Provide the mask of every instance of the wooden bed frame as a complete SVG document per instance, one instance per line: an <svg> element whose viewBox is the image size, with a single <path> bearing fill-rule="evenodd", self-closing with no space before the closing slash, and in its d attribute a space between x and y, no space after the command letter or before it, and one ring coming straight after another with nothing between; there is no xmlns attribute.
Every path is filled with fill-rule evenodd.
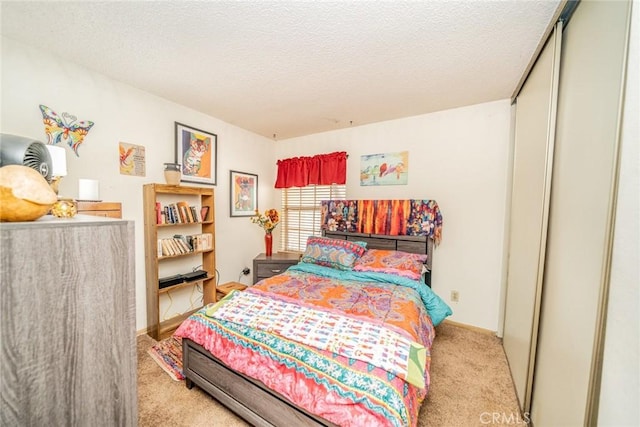
<svg viewBox="0 0 640 427"><path fill-rule="evenodd" d="M186 386L189 390L195 385L204 390L223 405L254 426L334 426L335 424L299 408L282 395L268 388L261 382L232 370L203 347L188 339L183 339L183 370ZM433 241L425 237L401 236L391 236L327 231L323 233L326 237L351 240L366 241L368 249L382 249L397 250L414 253L428 254L427 266L428 270L424 280L430 287L433 246Z"/></svg>

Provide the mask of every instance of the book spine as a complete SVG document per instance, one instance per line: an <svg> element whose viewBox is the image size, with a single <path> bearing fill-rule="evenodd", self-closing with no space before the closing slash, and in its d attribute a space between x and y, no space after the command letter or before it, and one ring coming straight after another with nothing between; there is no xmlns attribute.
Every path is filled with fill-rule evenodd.
<svg viewBox="0 0 640 427"><path fill-rule="evenodd" d="M211 233L204 233L205 247L204 249L209 250L213 248L213 237Z"/></svg>
<svg viewBox="0 0 640 427"><path fill-rule="evenodd" d="M192 206L190 207L191 215L191 216L193 220L192 222L201 222L198 216L198 211L196 207Z"/></svg>
<svg viewBox="0 0 640 427"><path fill-rule="evenodd" d="M171 209L174 220L174 223L181 223L180 217L178 211L178 210L175 204L171 204Z"/></svg>
<svg viewBox="0 0 640 427"><path fill-rule="evenodd" d="M167 239L168 242L172 249L174 253L174 255L178 255L182 253L181 249L177 246L177 244L174 239Z"/></svg>
<svg viewBox="0 0 640 427"><path fill-rule="evenodd" d="M189 249L186 245L186 243L179 238L174 238L175 241L179 247L181 251L181 253L189 253Z"/></svg>
<svg viewBox="0 0 640 427"><path fill-rule="evenodd" d="M156 216L156 224L162 224L162 220L161 211L162 209L161 204L160 202L156 202L155 206Z"/></svg>
<svg viewBox="0 0 640 427"><path fill-rule="evenodd" d="M167 242L166 239L161 239L162 248L163 252L163 256L168 256L172 255L172 251Z"/></svg>
<svg viewBox="0 0 640 427"><path fill-rule="evenodd" d="M202 206L201 209L201 222L207 221L208 212L209 210L209 206Z"/></svg>
<svg viewBox="0 0 640 427"><path fill-rule="evenodd" d="M193 250L187 238L187 236L181 235L174 235L174 238L178 239L183 245L186 248L187 252L192 252Z"/></svg>

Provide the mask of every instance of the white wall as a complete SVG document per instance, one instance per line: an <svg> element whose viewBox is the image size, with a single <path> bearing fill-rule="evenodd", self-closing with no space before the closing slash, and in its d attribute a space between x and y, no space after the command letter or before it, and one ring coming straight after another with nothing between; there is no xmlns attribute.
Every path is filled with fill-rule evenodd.
<svg viewBox="0 0 640 427"><path fill-rule="evenodd" d="M450 303L454 311L452 320L497 331L502 271L505 207L508 177L510 109L508 100L500 101L281 141L277 143L219 120L104 77L100 74L55 58L43 51L27 47L7 38L2 38L2 132L46 140L38 104L44 104L58 112L67 112L96 123L81 146L78 158L68 149L67 154L69 174L61 183L60 196L77 197L77 178L90 178L100 180L100 195L103 200L123 202L123 218L135 221L137 330L146 327L142 184L163 181L162 163L174 160L174 120L218 134L218 171L216 191L216 226L217 266L222 282L237 280L243 266L252 267L252 258L263 249L263 236L260 229L245 218L230 218L229 213L229 169L259 174L259 209L279 206L280 192L273 189L276 159L345 150L349 153L347 191L350 198L362 199L405 198L431 198L438 201L444 217L443 239L434 256L433 288L447 301L453 289L460 291L460 303ZM358 184L360 155L409 150L409 184L405 186L362 187ZM119 175L118 146L119 141L146 146L147 174L144 178Z"/></svg>
<svg viewBox="0 0 640 427"><path fill-rule="evenodd" d="M640 271L637 263L640 258L640 155L639 150L640 86L639 36L640 26L640 2L635 1L633 5L629 55L627 67L628 71L622 134L619 186L612 258L610 288L606 329L599 413L599 426L640 426L640 363Z"/></svg>
<svg viewBox="0 0 640 427"><path fill-rule="evenodd" d="M100 183L100 195L103 200L123 202L123 218L135 221L136 265L136 314L138 331L146 327L146 318L142 188L143 184L155 182L164 183L163 164L174 160L174 120L218 134L218 155L216 197L216 224L217 268L220 273L220 283L237 280L243 267L251 267L254 256L263 251L263 233L245 217L229 217L229 169L259 174L259 208L274 206L280 199L272 199L276 192L272 189L275 175L274 142L211 117L112 80L97 73L53 57L44 51L33 49L6 38L2 38L2 57L1 132L29 137L46 142L42 118L38 105L43 103L58 113L67 112L77 116L79 120L92 120L95 124L78 150L79 158L67 147L68 176L63 179L59 193L61 197L77 197L78 178L98 179ZM118 142L124 142L146 146L146 177L127 176L119 174ZM249 284L251 275L242 279Z"/></svg>
<svg viewBox="0 0 640 427"><path fill-rule="evenodd" d="M433 264L433 289L450 304L454 312L451 320L495 331L497 330L502 276L505 210L509 177L510 145L510 101L504 100L429 114L285 140L276 144L277 159L346 150L349 155L347 170L347 197L351 199L393 199L414 198L436 199L444 217L442 244L436 249ZM360 186L359 177L360 155L409 150L409 181L407 186ZM460 301L454 304L449 301L451 290L459 290Z"/></svg>

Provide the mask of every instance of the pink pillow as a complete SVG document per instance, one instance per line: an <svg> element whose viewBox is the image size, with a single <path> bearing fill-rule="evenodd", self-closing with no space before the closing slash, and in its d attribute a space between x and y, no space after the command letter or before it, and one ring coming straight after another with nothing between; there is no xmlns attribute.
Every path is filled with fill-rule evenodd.
<svg viewBox="0 0 640 427"><path fill-rule="evenodd" d="M386 273L408 278L414 280L421 280L422 273L424 265L427 259L427 255L421 254L416 254L399 251L370 249L365 252L363 256L357 259L353 267L353 271Z"/></svg>

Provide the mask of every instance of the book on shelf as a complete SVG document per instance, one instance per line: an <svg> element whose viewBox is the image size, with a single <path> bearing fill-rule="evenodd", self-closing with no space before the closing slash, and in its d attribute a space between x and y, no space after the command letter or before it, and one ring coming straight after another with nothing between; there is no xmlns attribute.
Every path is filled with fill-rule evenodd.
<svg viewBox="0 0 640 427"><path fill-rule="evenodd" d="M170 203L164 206L162 206L160 202L156 202L156 218L157 224L171 224L194 223L204 222L204 217L202 216L208 214L209 207L205 206L200 209L195 206L191 206L187 201L181 201L174 203Z"/></svg>
<svg viewBox="0 0 640 427"><path fill-rule="evenodd" d="M160 243L162 249L162 253L161 256L168 256L173 255L173 251L172 250L169 246L168 241L167 243L166 239L158 239Z"/></svg>
<svg viewBox="0 0 640 427"><path fill-rule="evenodd" d="M194 220L194 222L198 222L198 223L202 222L199 215L198 210L195 206L190 206L191 214Z"/></svg>
<svg viewBox="0 0 640 427"><path fill-rule="evenodd" d="M201 207L200 216L201 222L207 221L207 217L209 212L209 206L203 206Z"/></svg>
<svg viewBox="0 0 640 427"><path fill-rule="evenodd" d="M182 245L178 239L173 238L171 241L178 254L182 254L186 252Z"/></svg>
<svg viewBox="0 0 640 427"><path fill-rule="evenodd" d="M173 213L173 215L175 219L175 223L181 223L184 221L182 221L180 216L179 211L176 204L174 203L173 202L170 206Z"/></svg>
<svg viewBox="0 0 640 427"><path fill-rule="evenodd" d="M190 223L194 222L190 214L190 208L187 202L183 201L181 201L176 203L177 208L178 208L180 219L182 223Z"/></svg>
<svg viewBox="0 0 640 427"><path fill-rule="evenodd" d="M157 224L162 224L162 214L161 216L162 209L161 204L160 202L156 202L155 205L156 218Z"/></svg>
<svg viewBox="0 0 640 427"><path fill-rule="evenodd" d="M181 238L164 238L158 239L158 257L171 256L185 254L189 253L193 251L189 245Z"/></svg>
<svg viewBox="0 0 640 427"><path fill-rule="evenodd" d="M171 256L186 254L196 251L204 251L213 249L213 233L199 233L201 234L187 235L183 235L177 234L170 238L159 238L157 247L158 257Z"/></svg>
<svg viewBox="0 0 640 427"><path fill-rule="evenodd" d="M170 206L165 206L164 209L166 222L167 224L171 224L175 223L175 219L174 219L172 210L171 210Z"/></svg>
<svg viewBox="0 0 640 427"><path fill-rule="evenodd" d="M167 241L173 253L171 254L176 255L177 255L181 253L181 248L179 247L178 246L174 239L167 239Z"/></svg>
<svg viewBox="0 0 640 427"><path fill-rule="evenodd" d="M213 235L210 233L202 233L200 234L192 235L192 247L196 250L200 251L209 250L213 248Z"/></svg>
<svg viewBox="0 0 640 427"><path fill-rule="evenodd" d="M173 235L174 239L178 240L184 249L189 252L193 251L193 248L186 236L177 234L178 235Z"/></svg>

